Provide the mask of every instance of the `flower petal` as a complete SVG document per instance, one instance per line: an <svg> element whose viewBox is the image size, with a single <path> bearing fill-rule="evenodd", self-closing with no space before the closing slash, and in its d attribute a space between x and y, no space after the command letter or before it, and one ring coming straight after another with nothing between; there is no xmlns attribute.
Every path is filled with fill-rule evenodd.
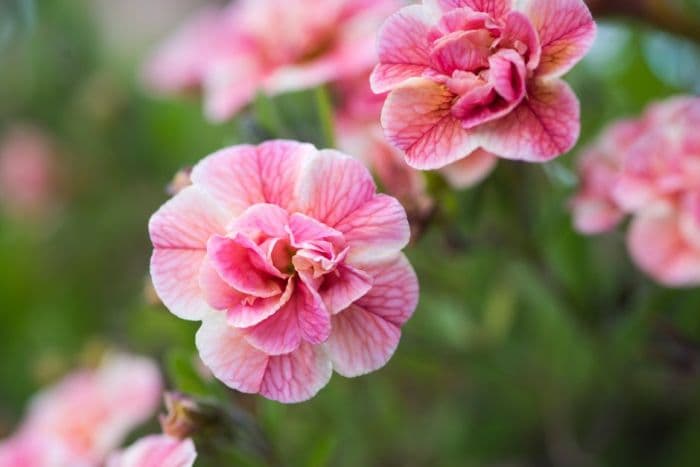
<svg viewBox="0 0 700 467"><path fill-rule="evenodd" d="M511 11L506 17L503 33L500 44L503 47L508 47L517 50L523 46L527 48L524 54L528 70L534 70L538 67L541 57L541 50L540 39L529 18L522 13L517 11Z"/></svg>
<svg viewBox="0 0 700 467"><path fill-rule="evenodd" d="M326 341L330 332L330 316L317 292L310 290L302 281L297 281L294 292L288 302L274 314L260 323L245 330L247 342L269 355L280 355L295 351L304 340L316 344Z"/></svg>
<svg viewBox="0 0 700 467"><path fill-rule="evenodd" d="M359 265L382 262L395 255L408 244L410 237L410 228L404 208L395 198L383 194L379 194L353 212L335 227L342 233L350 248L347 259L348 264Z"/></svg>
<svg viewBox="0 0 700 467"><path fill-rule="evenodd" d="M295 213L290 217L289 226L289 232L291 245L297 248L308 248L318 241L342 238L342 233L335 229L331 228L315 219L300 213Z"/></svg>
<svg viewBox="0 0 700 467"><path fill-rule="evenodd" d="M594 41L596 33L596 25L588 8L583 0L525 0L525 4L520 8L530 19L538 33L542 49L540 65L537 69L538 76L557 77L561 76L571 69L590 49Z"/></svg>
<svg viewBox="0 0 700 467"><path fill-rule="evenodd" d="M267 367L268 359L267 355L248 344L244 337L243 332L227 324L225 315L218 313L212 313L206 317L196 335L196 345L203 363L211 370L215 377L228 386L239 391L249 393L259 393L261 383Z"/></svg>
<svg viewBox="0 0 700 467"><path fill-rule="evenodd" d="M440 171L451 186L457 189L465 189L474 186L483 180L492 172L496 165L498 158L494 155L482 149L478 149L467 157L451 164L445 167Z"/></svg>
<svg viewBox="0 0 700 467"><path fill-rule="evenodd" d="M694 286L700 284L700 252L691 246L685 239L680 229L678 213L676 209L665 203L657 203L647 208L636 216L631 225L628 234L628 247L635 262L640 268L656 280L667 286L674 287L681 287Z"/></svg>
<svg viewBox="0 0 700 467"><path fill-rule="evenodd" d="M319 293L325 304L328 311L332 314L337 313L347 308L354 302L366 294L372 288L372 277L358 269L345 265L340 265L334 272L326 275Z"/></svg>
<svg viewBox="0 0 700 467"><path fill-rule="evenodd" d="M223 232L227 218L212 199L194 187L188 187L163 205L151 218L149 224L149 232L154 249L151 261L150 273L155 290L167 308L174 314L182 319L195 320L201 319L202 315L211 310L201 293L198 282L199 269L206 253L205 246L208 238L213 234Z"/></svg>
<svg viewBox="0 0 700 467"><path fill-rule="evenodd" d="M455 96L445 87L427 79L415 78L407 81L390 93L382 110L381 121L386 137L392 144L405 152L408 164L415 168L424 170L440 168L466 156L479 147L479 141L473 132L463 129L460 121L451 115L451 106Z"/></svg>
<svg viewBox="0 0 700 467"><path fill-rule="evenodd" d="M193 183L212 196L233 215L239 214L253 204L262 203L276 204L285 209L289 207L299 174L301 163L311 154L316 153L316 149L311 145L291 141L275 140L257 146L241 145L221 150L207 157L194 167L191 176Z"/></svg>
<svg viewBox="0 0 700 467"><path fill-rule="evenodd" d="M353 305L341 313L334 315L332 325L333 331L326 345L327 350L336 372L347 377L353 377L368 373L382 367L393 354L398 345L401 333L400 328L396 325L375 314L366 311L360 307Z"/></svg>
<svg viewBox="0 0 700 467"><path fill-rule="evenodd" d="M237 233L233 238L216 235L211 237L208 243L207 253L213 267L221 278L231 286L242 293L252 295L256 297L267 298L275 296L282 292L278 279L285 279L285 275L278 271L259 246L246 237Z"/></svg>
<svg viewBox="0 0 700 467"><path fill-rule="evenodd" d="M371 290L355 303L368 312L378 315L400 327L410 318L417 305L419 292L418 280L415 273L405 255L401 254L398 258L384 264L369 267L365 270L373 277L373 286Z"/></svg>
<svg viewBox="0 0 700 467"><path fill-rule="evenodd" d="M328 383L332 374L332 365L322 346L316 346L306 343L302 343L297 350L288 354L270 357L259 392L267 398L284 403L296 403L310 399L322 388Z"/></svg>
<svg viewBox="0 0 700 467"><path fill-rule="evenodd" d="M253 205L247 209L229 225L227 230L231 233L242 233L249 238L283 238L287 236L287 232L285 228L289 221L289 217L287 211L278 206L273 204L262 203Z"/></svg>
<svg viewBox="0 0 700 467"><path fill-rule="evenodd" d="M358 160L333 150L321 150L314 156L306 159L299 178L295 195L298 211L327 225L333 227L371 199L377 191L374 182L367 168Z"/></svg>
<svg viewBox="0 0 700 467"><path fill-rule="evenodd" d="M528 89L528 96L508 115L478 129L482 138L482 148L503 158L537 162L546 162L570 150L578 139L580 129L579 110L579 102L569 85L559 80L535 83Z"/></svg>
<svg viewBox="0 0 700 467"><path fill-rule="evenodd" d="M204 105L206 118L213 122L223 122L231 118L253 100L263 75L259 67L259 59L242 53L231 57L208 64L203 82L205 100Z"/></svg>
<svg viewBox="0 0 700 467"><path fill-rule="evenodd" d="M432 2L436 2L443 11L449 11L453 9L467 7L473 10L487 13L496 18L500 18L511 10L512 0L426 0Z"/></svg>
<svg viewBox="0 0 700 467"><path fill-rule="evenodd" d="M140 439L123 451L112 455L107 462L106 467L192 467L197 455L193 441L189 439L182 440L165 435L150 435Z"/></svg>
<svg viewBox="0 0 700 467"><path fill-rule="evenodd" d="M412 5L403 8L389 17L378 32L377 41L378 46L379 62L371 74L370 83L373 91L378 94L388 91L407 79L420 76L428 67L430 60L430 44L428 40L428 34L434 20L427 9L419 5Z"/></svg>

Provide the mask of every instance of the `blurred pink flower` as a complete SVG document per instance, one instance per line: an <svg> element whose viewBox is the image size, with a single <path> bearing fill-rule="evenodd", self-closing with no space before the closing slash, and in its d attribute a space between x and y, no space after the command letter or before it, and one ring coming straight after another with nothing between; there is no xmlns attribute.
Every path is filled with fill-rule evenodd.
<svg viewBox="0 0 700 467"><path fill-rule="evenodd" d="M583 0L528 0L521 2L506 0L424 0L422 5L411 5L392 15L381 28L378 41L379 63L374 70L371 81L373 90L378 93L390 91L383 108L381 120L388 141L405 152L407 163L418 169L436 169L466 157L479 148L504 158L538 162L547 161L569 150L576 142L579 132L579 103L573 91L559 77L567 72L585 55L595 38L595 24Z"/></svg>
<svg viewBox="0 0 700 467"><path fill-rule="evenodd" d="M271 141L258 146L241 145L222 150L197 163L191 174L192 184L167 202L151 219L149 229L154 248L151 264L153 283L164 304L179 318L204 321L195 339L202 360L223 383L242 392L257 393L282 402L300 402L313 396L328 382L333 369L345 376L356 376L378 369L386 363L399 343L400 329L414 311L418 296L417 278L401 250L409 241L409 230L404 209L394 198L377 193L369 171L359 161L332 150L318 151L311 145L288 141Z"/></svg>
<svg viewBox="0 0 700 467"><path fill-rule="evenodd" d="M131 430L152 416L157 407L162 389L159 372L154 364L148 359L124 355L110 355L98 369L78 371L68 375L56 385L38 394L31 402L27 416L16 434L0 448L0 466L63 467L96 466L103 462L107 454L119 445ZM9 456L10 462L3 456Z"/></svg>
<svg viewBox="0 0 700 467"><path fill-rule="evenodd" d="M639 120L626 120L610 126L597 141L583 152L579 161L578 168L580 179L580 185L578 193L572 201L571 206L573 212L575 228L580 232L586 234L595 234L613 229L625 215L615 200L613 194L622 166L626 152L642 135L645 130L645 125Z"/></svg>
<svg viewBox="0 0 700 467"><path fill-rule="evenodd" d="M35 127L23 125L17 125L6 131L0 142L0 208L13 217L26 218L37 218L47 213L55 200L57 186L57 181L55 153L52 143L44 133Z"/></svg>
<svg viewBox="0 0 700 467"><path fill-rule="evenodd" d="M222 9L212 8L195 17L157 51L145 67L145 78L150 87L166 92L178 91L192 87L204 87L206 115L213 121L222 121L231 117L250 101L258 91L274 94L317 86L370 69L376 61L374 46L374 33L383 19L400 6L399 0L329 0L321 2L314 0L239 0Z"/></svg>
<svg viewBox="0 0 700 467"><path fill-rule="evenodd" d="M194 444L190 438L182 440L165 435L149 435L138 440L128 448L109 457L106 467L192 467L197 455Z"/></svg>
<svg viewBox="0 0 700 467"><path fill-rule="evenodd" d="M628 213L634 216L628 232L628 246L634 260L642 270L664 285L678 287L700 285L700 132L700 97L677 97L651 105L639 119L617 123L604 133L599 142L584 153L580 162L581 188L572 203L575 227L583 233L598 233L613 228Z"/></svg>

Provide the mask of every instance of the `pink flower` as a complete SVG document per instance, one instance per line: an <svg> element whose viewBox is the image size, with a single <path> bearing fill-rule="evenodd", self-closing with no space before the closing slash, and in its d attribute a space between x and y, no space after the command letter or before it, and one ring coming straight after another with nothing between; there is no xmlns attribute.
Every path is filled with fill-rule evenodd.
<svg viewBox="0 0 700 467"><path fill-rule="evenodd" d="M0 448L2 460L7 450L19 459L33 459L25 464L35 467L56 467L95 466L100 464L109 452L120 444L124 438L133 428L147 420L156 411L161 391L161 381L157 368L150 360L123 355L108 356L99 369L78 371L69 375L56 385L37 395L32 401L26 418L17 433L7 442L9 447ZM24 465L21 461L6 463L12 467ZM22 457L29 453L34 457Z"/></svg>
<svg viewBox="0 0 700 467"><path fill-rule="evenodd" d="M155 288L166 306L180 318L203 321L196 340L200 356L216 377L234 389L285 402L298 402L312 397L328 382L333 369L345 376L356 376L381 368L399 345L400 329L415 309L418 295L417 279L402 251L410 236L404 208L393 198L378 193L367 169L359 161L332 150L318 151L311 145L288 141L271 141L256 147L245 145L228 148L209 156L194 167L191 177L193 185L182 190L151 218L149 229L154 251L151 262L151 274Z"/></svg>
<svg viewBox="0 0 700 467"><path fill-rule="evenodd" d="M182 440L165 435L151 435L142 438L126 449L110 456L105 467L189 467L193 466L197 454L191 438Z"/></svg>
<svg viewBox="0 0 700 467"><path fill-rule="evenodd" d="M55 161L55 152L52 143L46 135L38 129L30 126L18 125L9 129L0 142L0 208L14 217L35 218L45 215L55 201L57 185Z"/></svg>
<svg viewBox="0 0 700 467"><path fill-rule="evenodd" d="M700 282L700 190L684 194L681 198L675 201L658 201L640 211L631 224L628 236L629 249L633 259L640 268L660 283L672 287L697 286Z"/></svg>
<svg viewBox="0 0 700 467"><path fill-rule="evenodd" d="M568 85L559 78L574 66L590 48L595 35L595 24L583 0L525 0L514 10L511 0L424 0L423 5L408 6L391 16L380 30L378 42L379 60L370 80L376 93L390 92L380 118L388 140L405 153L408 164L419 169L435 169L464 158L480 148L504 158L538 162L547 161L569 150L578 138L580 124L578 100Z"/></svg>
<svg viewBox="0 0 700 467"><path fill-rule="evenodd" d="M598 141L582 153L578 166L581 181L578 193L571 203L575 226L578 231L585 234L594 234L607 231L615 227L624 218L624 213L614 198L613 193L621 171L626 152L645 131L645 125L637 120L627 120L615 124L605 131Z"/></svg>
<svg viewBox="0 0 700 467"><path fill-rule="evenodd" d="M374 33L383 19L401 4L396 0L331 0L320 2L313 0L240 0L221 10L207 10L195 18L157 52L145 68L146 80L153 88L168 92L196 86L204 88L206 114L211 120L222 121L234 115L253 98L258 91L274 94L317 86L370 69L376 61L376 53L372 46Z"/></svg>

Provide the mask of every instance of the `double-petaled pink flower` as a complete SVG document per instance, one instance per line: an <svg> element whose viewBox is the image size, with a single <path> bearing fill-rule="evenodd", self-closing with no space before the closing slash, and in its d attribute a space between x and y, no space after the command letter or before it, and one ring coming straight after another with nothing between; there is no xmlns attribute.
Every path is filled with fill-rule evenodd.
<svg viewBox="0 0 700 467"><path fill-rule="evenodd" d="M110 451L118 447L129 432L152 416L157 407L162 389L160 375L154 363L147 359L125 355L110 355L98 369L74 372L52 387L37 395L32 401L26 418L15 435L0 444L0 466L5 467L89 467L101 465Z"/></svg>
<svg viewBox="0 0 700 467"><path fill-rule="evenodd" d="M416 276L401 250L409 241L409 229L404 209L394 198L378 194L368 170L357 160L333 150L318 151L311 145L288 141L271 141L258 146L236 146L213 154L194 167L191 175L192 185L182 190L152 217L149 228L154 250L150 268L154 286L165 305L180 318L203 321L195 339L202 359L218 379L235 389L285 402L297 402L310 398L327 383L333 370L345 376L357 376L377 369L385 364L399 343L400 329L417 306L418 288Z"/></svg>
<svg viewBox="0 0 700 467"><path fill-rule="evenodd" d="M376 63L376 53L373 46L375 31L383 20L401 5L397 0L239 0L224 8L207 9L187 23L174 37L163 45L146 65L145 78L150 87L165 92L179 91L194 87L203 87L206 113L211 120L221 121L231 117L251 100L258 91L273 94L308 88L354 75L369 69Z"/></svg>
<svg viewBox="0 0 700 467"><path fill-rule="evenodd" d="M182 440L166 435L149 435L140 439L124 450L110 455L105 467L192 467L197 455L194 444L190 438Z"/></svg>
<svg viewBox="0 0 700 467"><path fill-rule="evenodd" d="M628 232L628 247L633 258L640 268L661 283L670 286L691 286L700 284L700 135L697 130L700 126L700 97L680 97L650 106L641 118L616 124L603 135L600 142L583 154L581 165L581 189L572 204L576 228L585 233L596 233L611 229L628 213L634 216Z"/></svg>
<svg viewBox="0 0 700 467"><path fill-rule="evenodd" d="M576 64L590 48L595 35L595 24L583 0L528 0L521 2L506 0L424 0L422 5L408 6L391 16L380 30L378 41L379 61L371 77L372 89L378 93L390 91L382 112L382 125L389 142L404 151L409 164L418 169L435 169L464 158L480 148L504 158L538 162L547 161L569 150L577 140L580 126L578 100L568 85L559 78Z"/></svg>

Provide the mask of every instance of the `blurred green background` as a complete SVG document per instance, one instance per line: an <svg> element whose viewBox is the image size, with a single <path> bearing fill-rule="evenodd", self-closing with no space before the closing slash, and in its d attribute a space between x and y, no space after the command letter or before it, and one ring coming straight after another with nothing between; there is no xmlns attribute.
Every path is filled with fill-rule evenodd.
<svg viewBox="0 0 700 467"><path fill-rule="evenodd" d="M137 69L150 47L202 1L2 0L0 10L0 133L18 121L40 126L55 141L61 173L55 213L37 221L0 216L0 437L14 429L31 394L108 345L154 356L161 362L171 388L231 400L252 413L266 433L278 459L287 465L320 466L657 466L694 467L700 464L700 290L667 290L653 284L630 264L621 232L589 239L573 232L566 204L576 185L572 170L576 150L546 166L505 162L481 185L465 193L440 192L441 211L426 235L407 251L419 275L422 290L419 309L406 326L397 354L382 371L352 380L334 376L327 388L306 404L285 406L254 396L232 394L198 380L190 366L196 324L181 321L144 297L150 247L146 231L147 219L167 197L165 187L176 171L224 145L272 136L263 118L272 105L279 110L295 136L321 144L311 91L259 103L235 122L214 126L204 120L198 98L165 100L147 96L140 88ZM593 52L567 77L582 101L583 132L579 148L615 117L637 115L652 99L700 91L700 51L699 44L626 17L601 20L599 39ZM232 453L232 465L264 465L252 455ZM229 465L203 456L197 465ZM700 16L691 4L686 15Z"/></svg>

